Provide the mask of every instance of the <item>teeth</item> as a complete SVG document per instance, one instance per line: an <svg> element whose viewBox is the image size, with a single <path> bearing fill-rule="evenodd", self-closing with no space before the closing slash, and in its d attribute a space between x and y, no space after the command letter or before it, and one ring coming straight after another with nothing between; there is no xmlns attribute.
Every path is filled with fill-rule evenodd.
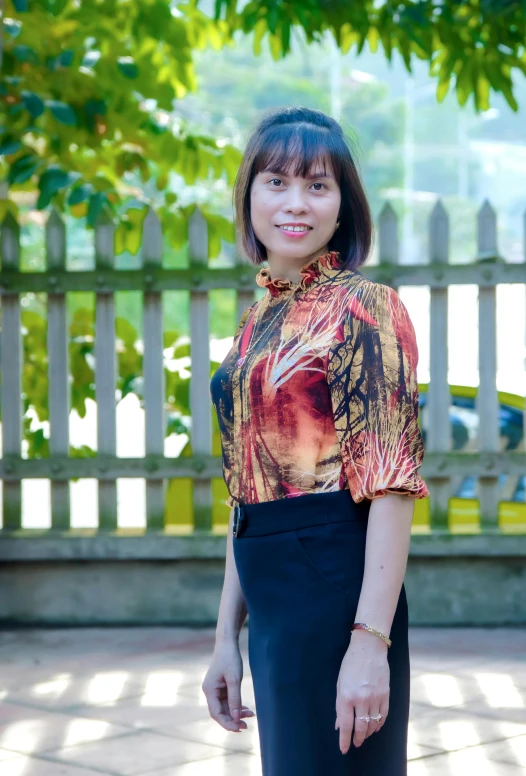
<svg viewBox="0 0 526 776"><path fill-rule="evenodd" d="M298 227L286 226L280 226L280 229L288 231L296 231L294 232L302 231L306 231L310 228L309 227L297 226Z"/></svg>

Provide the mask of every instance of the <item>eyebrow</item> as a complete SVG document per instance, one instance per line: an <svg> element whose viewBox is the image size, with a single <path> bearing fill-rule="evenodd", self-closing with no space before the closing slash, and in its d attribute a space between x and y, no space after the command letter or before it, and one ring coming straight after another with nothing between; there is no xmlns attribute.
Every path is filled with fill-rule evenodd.
<svg viewBox="0 0 526 776"><path fill-rule="evenodd" d="M310 174L304 177L308 179L323 178L327 178L334 179L333 175L329 173L324 174L321 170L320 172ZM288 177L287 175L277 170L269 169L263 171L266 173L270 173L282 175L284 177Z"/></svg>

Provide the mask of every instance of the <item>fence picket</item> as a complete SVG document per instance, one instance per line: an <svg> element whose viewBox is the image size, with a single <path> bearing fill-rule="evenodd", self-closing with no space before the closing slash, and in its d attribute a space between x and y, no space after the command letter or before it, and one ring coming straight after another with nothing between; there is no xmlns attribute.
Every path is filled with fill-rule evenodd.
<svg viewBox="0 0 526 776"><path fill-rule="evenodd" d="M143 294L144 315L143 322L143 364L145 427L145 455L155 454L161 456L164 452L165 424L164 405L163 331L162 294L156 291L148 291ZM145 267L162 266L163 238L160 220L155 212L150 208L144 222L142 253L142 262ZM147 528L151 530L162 530L164 526L165 498L165 481L156 481L146 478L146 506Z"/></svg>
<svg viewBox="0 0 526 776"><path fill-rule="evenodd" d="M378 257L379 263L393 264L396 265L400 263L399 252L398 221L398 216L388 201L382 208L378 220L379 242L379 252Z"/></svg>
<svg viewBox="0 0 526 776"><path fill-rule="evenodd" d="M49 446L51 455L69 455L69 413L70 401L68 375L68 331L65 293L55 289L53 282L48 295L48 329L47 336L48 358L50 435ZM46 225L46 249L47 267L49 271L66 268L66 238L65 225L57 211L53 209ZM70 497L68 480L54 480L51 484L51 523L53 529L67 530L70 526Z"/></svg>
<svg viewBox="0 0 526 776"><path fill-rule="evenodd" d="M451 427L449 419L450 400L448 378L448 287L430 289L430 376L427 401L427 428L426 451L446 454L451 448ZM429 220L429 262L447 265L449 261L449 218L440 199L434 207ZM451 480L447 477L430 477L427 481L430 493L431 517L431 528L437 530L448 530L448 508L451 489Z"/></svg>
<svg viewBox="0 0 526 776"><path fill-rule="evenodd" d="M116 455L116 365L115 304L113 292L106 290L101 283L96 293L96 332L95 351L96 365L95 372L97 411L97 439L98 455ZM95 230L95 258L96 268L112 268L114 264L114 225L108 210L102 210L97 219ZM98 481L99 530L114 530L117 526L117 493L115 481ZM102 471L105 465L101 463Z"/></svg>
<svg viewBox="0 0 526 776"><path fill-rule="evenodd" d="M207 291L193 290L190 294L191 377L190 384L190 405L192 421L192 451L194 456L211 455L212 448L211 407L210 391L209 298ZM200 265L207 266L208 248L208 234L206 220L197 208L190 218L189 229L189 254L191 266L198 269ZM212 494L211 479L195 479L193 488L194 502L194 530L212 530ZM199 284L199 276L196 271L195 280L196 289Z"/></svg>
<svg viewBox="0 0 526 776"><path fill-rule="evenodd" d="M479 286L479 386L476 405L479 419L479 451L498 453L500 447L499 428L499 408L496 381L497 363L496 286ZM478 478L478 492L481 527L486 531L498 530L498 507L499 501L498 478L488 470ZM498 256L496 225L496 213L486 199L478 214L477 223L477 237L478 259ZM491 264L488 262L488 270L491 271Z"/></svg>
<svg viewBox="0 0 526 776"><path fill-rule="evenodd" d="M18 293L4 295L2 302L1 362L1 399L2 415L3 455L21 456L22 448L22 366L23 360L21 330L20 297ZM2 224L0 239L2 262L2 270L18 270L20 265L20 227L12 213L8 212ZM3 484L3 528L9 530L16 530L22 526L22 482L5 482Z"/></svg>

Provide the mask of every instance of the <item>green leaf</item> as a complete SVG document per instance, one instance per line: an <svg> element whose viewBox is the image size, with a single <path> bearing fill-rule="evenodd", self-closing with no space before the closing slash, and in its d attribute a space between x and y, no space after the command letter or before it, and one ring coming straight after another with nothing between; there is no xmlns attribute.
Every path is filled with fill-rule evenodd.
<svg viewBox="0 0 526 776"><path fill-rule="evenodd" d="M37 203L37 209L44 209L50 202L54 194L70 185L78 174L69 173L56 166L51 166L40 176L39 187L40 194Z"/></svg>
<svg viewBox="0 0 526 776"><path fill-rule="evenodd" d="M77 205L82 202L86 201L93 192L93 187L89 184L84 183L72 189L70 193L67 201L68 205L73 206Z"/></svg>
<svg viewBox="0 0 526 776"><path fill-rule="evenodd" d="M27 182L37 170L39 163L39 158L32 154L27 154L17 159L11 166L8 173L8 181L10 185Z"/></svg>
<svg viewBox="0 0 526 776"><path fill-rule="evenodd" d="M440 104L444 100L449 90L450 84L450 80L448 79L439 83L436 94L437 100Z"/></svg>
<svg viewBox="0 0 526 776"><path fill-rule="evenodd" d="M274 35L276 32L280 17L278 8L276 4L272 2L272 5L267 8L267 23L269 31Z"/></svg>
<svg viewBox="0 0 526 776"><path fill-rule="evenodd" d="M459 72L456 78L456 89L460 105L465 105L472 91L471 68L471 63L469 58L465 58L462 64Z"/></svg>
<svg viewBox="0 0 526 776"><path fill-rule="evenodd" d="M24 90L21 93L23 105L33 118L37 118L44 112L45 108L44 102L38 95L33 92Z"/></svg>
<svg viewBox="0 0 526 776"><path fill-rule="evenodd" d="M76 126L77 122L76 116L71 106L59 101L53 100L46 100L45 104L55 118L60 122L69 126Z"/></svg>
<svg viewBox="0 0 526 776"><path fill-rule="evenodd" d="M133 79L137 78L139 74L138 68L132 57L128 56L123 57L119 57L117 60L117 65L119 70L124 76L128 78Z"/></svg>
<svg viewBox="0 0 526 776"><path fill-rule="evenodd" d="M38 64L39 60L38 54L34 50L28 46L19 44L13 47L12 52L15 58L20 62L25 63Z"/></svg>
<svg viewBox="0 0 526 776"><path fill-rule="evenodd" d="M20 35L22 28L22 24L20 21L10 18L5 18L3 21L3 28L12 38L16 38Z"/></svg>
<svg viewBox="0 0 526 776"><path fill-rule="evenodd" d="M87 220L88 225L93 228L94 227L98 216L102 208L105 204L109 204L107 197L107 195L103 192L98 191L90 196L88 209Z"/></svg>
<svg viewBox="0 0 526 776"><path fill-rule="evenodd" d="M5 135L0 142L0 156L5 155L10 155L15 153L23 147L21 141L15 138L11 135Z"/></svg>

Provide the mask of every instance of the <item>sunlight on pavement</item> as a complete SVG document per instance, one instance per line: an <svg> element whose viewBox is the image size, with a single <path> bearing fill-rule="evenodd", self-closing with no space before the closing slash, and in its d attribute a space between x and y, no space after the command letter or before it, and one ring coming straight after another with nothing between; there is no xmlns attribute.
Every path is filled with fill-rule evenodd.
<svg viewBox="0 0 526 776"><path fill-rule="evenodd" d="M476 673L475 677L490 706L494 708L523 708L525 704L511 676L507 674L485 673Z"/></svg>
<svg viewBox="0 0 526 776"><path fill-rule="evenodd" d="M149 675L146 684L145 692L141 699L141 706L163 706L167 707L176 705L177 701L178 689L184 677L183 673L179 671L167 671L165 672L156 672Z"/></svg>
<svg viewBox="0 0 526 776"><path fill-rule="evenodd" d="M228 732L210 718L205 697L201 687L213 649L213 629L197 637L193 629L155 628L130 632L130 638L123 638L121 629L75 629L59 634L47 630L27 636L12 634L0 641L0 661L14 669L5 672L4 698L0 708L0 776L213 776L261 776L257 717L247 720L248 728L239 735ZM510 656L481 638L481 630L455 630L455 639L463 645L457 666L454 644L448 656L434 631L416 628L411 634L417 664L409 727L408 776L519 776L526 771L526 716L524 710L526 631L505 629L494 644L510 643ZM257 713L251 676L247 669L241 687L242 701ZM240 647L245 666L248 670L247 633L242 633ZM448 672L440 673L439 666L448 666Z"/></svg>
<svg viewBox="0 0 526 776"><path fill-rule="evenodd" d="M58 698L63 694L70 684L71 680L71 674L61 674L46 682L40 683L34 686L32 690L33 694L37 696L44 696L50 698Z"/></svg>
<svg viewBox="0 0 526 776"><path fill-rule="evenodd" d="M444 749L449 751L459 749L463 747L474 746L480 743L480 737L473 722L466 720L452 720L439 723L439 728L441 740Z"/></svg>
<svg viewBox="0 0 526 776"><path fill-rule="evenodd" d="M94 741L103 738L109 727L109 723L102 720L93 720L77 718L70 721L67 726L64 740L61 746L72 746L89 741Z"/></svg>
<svg viewBox="0 0 526 776"><path fill-rule="evenodd" d="M115 702L121 695L125 685L130 676L129 672L109 672L97 674L90 681L86 691L85 697L88 702L95 705L100 704L110 704Z"/></svg>
<svg viewBox="0 0 526 776"><path fill-rule="evenodd" d="M454 676L446 674L437 674L427 673L422 675L421 679L424 685L429 701L433 706L444 707L463 704L463 697L457 680Z"/></svg>
<svg viewBox="0 0 526 776"><path fill-rule="evenodd" d="M0 747L10 750L29 754L37 749L40 743L44 739L45 727L45 721L36 719L29 719L13 723L4 728L0 736ZM4 767L2 764L2 772Z"/></svg>

